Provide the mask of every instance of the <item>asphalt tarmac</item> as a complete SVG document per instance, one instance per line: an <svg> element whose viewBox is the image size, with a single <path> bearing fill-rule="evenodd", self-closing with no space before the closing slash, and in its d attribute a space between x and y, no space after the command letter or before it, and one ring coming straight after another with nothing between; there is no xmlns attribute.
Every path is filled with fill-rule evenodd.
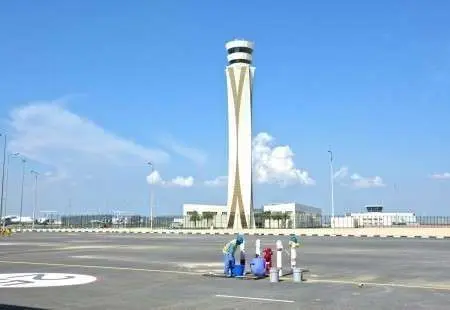
<svg viewBox="0 0 450 310"><path fill-rule="evenodd" d="M24 233L0 240L0 309L219 309L372 309L448 309L450 298L450 244L449 240L417 239L394 239L327 237L303 237L303 245L298 251L297 265L309 269L305 283L295 283L289 275L277 283L270 283L268 279L258 280L245 280L210 278L201 275L206 272L223 272L221 248L233 236L121 234L65 233ZM275 247L276 240L280 239L287 246L287 237L281 236L261 236L261 247ZM254 255L256 236L246 236L246 251L248 256ZM87 283L67 286L49 286L79 280ZM284 265L288 268L289 258L284 254ZM48 287L19 287L28 285L33 286L43 285ZM71 274L53 276L46 273ZM16 273L25 273L25 275L10 275Z"/></svg>

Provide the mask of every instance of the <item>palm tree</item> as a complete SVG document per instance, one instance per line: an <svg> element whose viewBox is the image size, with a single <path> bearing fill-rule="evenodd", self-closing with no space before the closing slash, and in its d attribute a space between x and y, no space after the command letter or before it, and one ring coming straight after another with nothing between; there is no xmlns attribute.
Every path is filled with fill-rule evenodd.
<svg viewBox="0 0 450 310"><path fill-rule="evenodd" d="M280 227L279 223L282 218L282 213L280 212L275 212L271 214L271 217L272 219L277 221L277 225L278 229Z"/></svg>
<svg viewBox="0 0 450 310"><path fill-rule="evenodd" d="M268 218L269 222L269 227L267 228L271 228L271 211L264 211L263 214L264 224L264 228L266 228L265 226L265 222Z"/></svg>
<svg viewBox="0 0 450 310"><path fill-rule="evenodd" d="M254 223L256 228L263 228L264 226L264 214L260 212L255 212L254 215L254 219L255 223Z"/></svg>
<svg viewBox="0 0 450 310"><path fill-rule="evenodd" d="M283 212L285 213L281 214L283 222L284 229L285 228L287 228L287 220L290 219L290 214L287 212Z"/></svg>
<svg viewBox="0 0 450 310"><path fill-rule="evenodd" d="M196 229L197 225L197 222L201 220L201 217L197 211L193 211L190 215L190 221L194 222L194 226Z"/></svg>
<svg viewBox="0 0 450 310"><path fill-rule="evenodd" d="M210 223L214 218L217 213L215 212L203 212L202 214L202 218L205 219L206 219L207 223L207 227L210 227L211 226Z"/></svg>

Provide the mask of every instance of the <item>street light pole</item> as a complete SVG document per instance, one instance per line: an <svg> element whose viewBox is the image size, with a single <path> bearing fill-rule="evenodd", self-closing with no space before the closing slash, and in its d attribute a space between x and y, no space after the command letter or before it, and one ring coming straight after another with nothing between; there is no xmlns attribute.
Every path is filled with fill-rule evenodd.
<svg viewBox="0 0 450 310"><path fill-rule="evenodd" d="M20 210L19 217L20 215L19 222L21 229L22 227L23 204L24 188L24 181L25 175L26 161L23 157L22 160L22 172L21 189L21 193L20 206Z"/></svg>
<svg viewBox="0 0 450 310"><path fill-rule="evenodd" d="M5 174L6 160L7 140L7 135L5 134L0 133L0 136L4 136L3 157L2 171L1 186L0 205L0 220L6 221L2 218L3 212L4 194Z"/></svg>
<svg viewBox="0 0 450 310"><path fill-rule="evenodd" d="M152 232L153 230L153 187L151 183L152 182L149 182L150 190L150 226ZM150 176L152 176L152 175L154 171L154 167L152 163L150 162L146 163L150 166L151 170Z"/></svg>
<svg viewBox="0 0 450 310"><path fill-rule="evenodd" d="M9 173L10 158L13 157L17 157L21 154L17 153L10 153L8 154L7 155L6 166L5 171L6 169L5 176L5 181L4 200L4 208L3 206L4 215L6 218L7 212L7 205L8 193ZM3 221L3 229L4 229L6 225L6 221L7 220Z"/></svg>
<svg viewBox="0 0 450 310"><path fill-rule="evenodd" d="M331 194L331 224L333 224L334 214L334 178L333 159L333 153L331 149L327 151L330 155L330 176Z"/></svg>
<svg viewBox="0 0 450 310"><path fill-rule="evenodd" d="M38 177L39 173L34 170L31 170L31 174L33 174L35 178L34 195L33 215L33 217L32 229L34 229L35 221L35 217L37 206L37 189Z"/></svg>

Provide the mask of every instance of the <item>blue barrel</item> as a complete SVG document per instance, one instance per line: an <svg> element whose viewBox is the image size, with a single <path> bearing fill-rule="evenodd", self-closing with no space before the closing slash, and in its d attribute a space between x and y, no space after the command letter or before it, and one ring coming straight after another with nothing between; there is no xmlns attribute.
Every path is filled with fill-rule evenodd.
<svg viewBox="0 0 450 310"><path fill-rule="evenodd" d="M243 276L244 274L245 269L245 265L235 265L233 269L232 270L232 276Z"/></svg>

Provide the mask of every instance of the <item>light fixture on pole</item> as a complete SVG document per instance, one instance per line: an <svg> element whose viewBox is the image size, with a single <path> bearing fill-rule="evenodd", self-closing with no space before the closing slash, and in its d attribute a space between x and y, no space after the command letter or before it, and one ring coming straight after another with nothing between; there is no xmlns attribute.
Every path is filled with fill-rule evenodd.
<svg viewBox="0 0 450 310"><path fill-rule="evenodd" d="M331 194L331 223L333 227L334 211L334 178L333 159L333 153L331 149L331 147L328 151L328 152L330 155L330 176Z"/></svg>
<svg viewBox="0 0 450 310"><path fill-rule="evenodd" d="M32 229L34 229L35 221L36 220L35 217L37 206L37 189L38 177L39 173L34 170L31 170L30 173L34 175L35 179L34 190L34 197L33 214L33 218Z"/></svg>
<svg viewBox="0 0 450 310"><path fill-rule="evenodd" d="M151 169L151 172L149 176L150 177L148 181L150 188L150 226L152 232L153 230L153 186L152 179L154 171L154 167L152 163L151 162L147 162Z"/></svg>
<svg viewBox="0 0 450 310"><path fill-rule="evenodd" d="M9 174L9 170L10 158L20 156L20 153L8 153L7 156L5 172L5 184L4 197L4 201L3 210L4 216L6 219L7 212L7 208L8 190ZM3 228L5 228L6 224L6 220L4 221L3 222Z"/></svg>
<svg viewBox="0 0 450 310"><path fill-rule="evenodd" d="M0 133L0 136L4 136L3 157L2 172L1 185L0 204L0 220L6 221L2 218L3 213L4 193L5 175L6 160L7 140L7 135L2 133Z"/></svg>

